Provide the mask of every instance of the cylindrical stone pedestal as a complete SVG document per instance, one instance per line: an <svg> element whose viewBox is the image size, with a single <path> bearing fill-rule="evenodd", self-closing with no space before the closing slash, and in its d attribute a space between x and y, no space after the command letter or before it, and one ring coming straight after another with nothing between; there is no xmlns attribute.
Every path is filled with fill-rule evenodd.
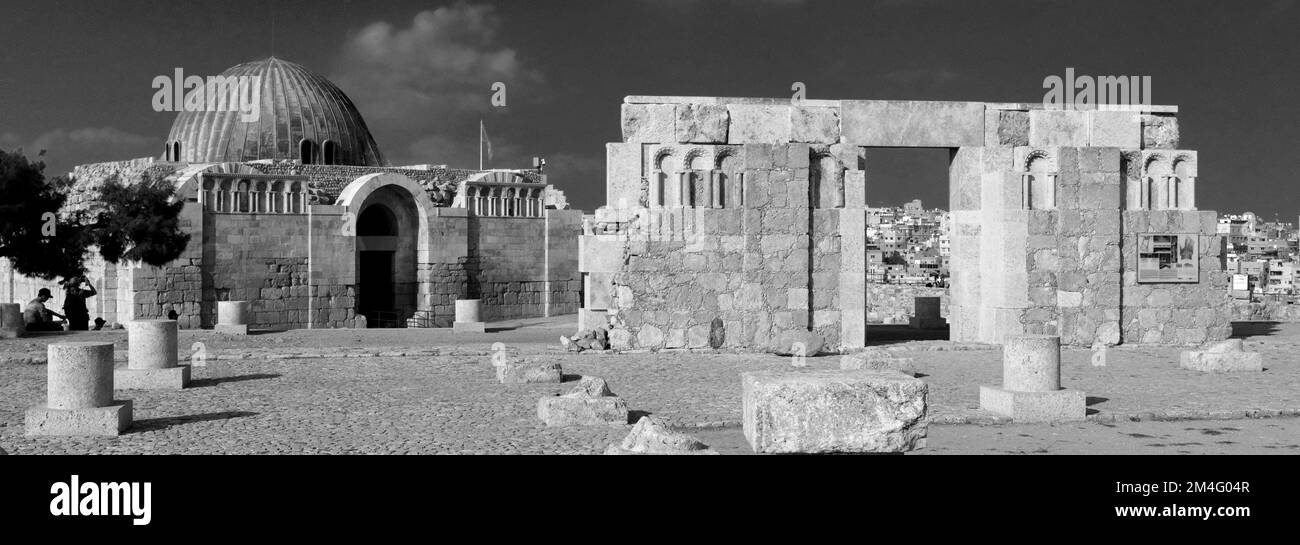
<svg viewBox="0 0 1300 545"><path fill-rule="evenodd" d="M455 300L455 320L453 324L453 331L459 333L482 333L486 332L485 323L481 321L481 301L477 299Z"/></svg>
<svg viewBox="0 0 1300 545"><path fill-rule="evenodd" d="M217 325L248 325L249 307L248 301L221 301L217 303L218 307Z"/></svg>
<svg viewBox="0 0 1300 545"><path fill-rule="evenodd" d="M47 349L48 408L62 410L88 409L109 406L113 400L113 344L106 342L70 342L50 344Z"/></svg>
<svg viewBox="0 0 1300 545"><path fill-rule="evenodd" d="M1003 388L1007 390L1026 392L1048 392L1060 390L1060 340L1059 336L1035 335L1008 336L1004 341L1003 350Z"/></svg>
<svg viewBox="0 0 1300 545"><path fill-rule="evenodd" d="M90 436L117 436L131 425L132 417L132 403L128 400L114 400L113 344L105 342L70 342L50 344L47 350L47 383L48 390L47 403L33 407L25 413L26 435Z"/></svg>
<svg viewBox="0 0 1300 545"><path fill-rule="evenodd" d="M129 348L128 353L128 369L165 369L177 366L178 342L178 327L176 320L155 319L131 321L127 324Z"/></svg>
<svg viewBox="0 0 1300 545"><path fill-rule="evenodd" d="M214 329L220 333L238 335L248 335L249 319L251 315L249 301L221 301L217 303L218 309L217 323Z"/></svg>
<svg viewBox="0 0 1300 545"><path fill-rule="evenodd" d="M480 316L481 301L477 299L468 299L464 300L455 300L455 322L480 322Z"/></svg>
<svg viewBox="0 0 1300 545"><path fill-rule="evenodd" d="M0 305L0 338L16 338L22 336L26 330L25 323L22 314L21 305L17 303L4 303Z"/></svg>

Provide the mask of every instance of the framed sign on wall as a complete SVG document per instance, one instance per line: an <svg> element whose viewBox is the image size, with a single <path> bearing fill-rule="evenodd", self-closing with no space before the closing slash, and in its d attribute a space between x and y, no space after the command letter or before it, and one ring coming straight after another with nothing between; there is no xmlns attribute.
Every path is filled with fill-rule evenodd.
<svg viewBox="0 0 1300 545"><path fill-rule="evenodd" d="M1196 234L1138 234L1137 282L1142 283L1166 283L1171 282L1194 283L1199 281L1199 248Z"/></svg>

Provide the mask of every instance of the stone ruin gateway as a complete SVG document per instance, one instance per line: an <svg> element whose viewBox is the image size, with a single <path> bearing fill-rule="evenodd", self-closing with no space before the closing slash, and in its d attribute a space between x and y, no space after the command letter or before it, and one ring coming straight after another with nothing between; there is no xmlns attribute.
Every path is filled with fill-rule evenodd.
<svg viewBox="0 0 1300 545"><path fill-rule="evenodd" d="M809 330L825 337L828 349L850 350L867 344L867 314L873 303L866 276L866 201L873 183L865 149L877 147L943 148L949 151L950 236L952 249L949 323L951 341L999 343L1008 335L1033 334L1059 335L1064 345L1090 346L1096 343L1194 344L1228 338L1231 306L1215 212L1195 209L1197 151L1178 149L1177 107L1149 106L1145 112L1049 110L1038 104L849 100L812 100L628 96L622 106L622 142L607 144L607 204L586 220L580 247L584 291L580 328L607 327L613 349L705 348L715 343L728 348L771 349L784 332Z"/></svg>

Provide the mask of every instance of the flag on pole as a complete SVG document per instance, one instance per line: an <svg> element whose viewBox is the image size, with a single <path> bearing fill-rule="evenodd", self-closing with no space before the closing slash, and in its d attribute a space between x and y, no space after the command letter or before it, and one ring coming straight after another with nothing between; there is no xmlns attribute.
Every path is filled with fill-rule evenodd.
<svg viewBox="0 0 1300 545"><path fill-rule="evenodd" d="M482 120L480 122L480 170L483 168L482 153L485 147L488 161L490 163L492 159L492 145L486 133L485 126Z"/></svg>

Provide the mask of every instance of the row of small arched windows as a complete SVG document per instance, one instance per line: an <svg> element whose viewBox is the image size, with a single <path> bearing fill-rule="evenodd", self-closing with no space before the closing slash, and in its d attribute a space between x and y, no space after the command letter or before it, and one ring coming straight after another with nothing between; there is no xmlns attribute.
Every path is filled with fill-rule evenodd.
<svg viewBox="0 0 1300 545"><path fill-rule="evenodd" d="M239 213L303 213L307 205L307 195L303 181L230 180L208 180L204 182L203 191L199 193L200 203L210 210L216 212Z"/></svg>

